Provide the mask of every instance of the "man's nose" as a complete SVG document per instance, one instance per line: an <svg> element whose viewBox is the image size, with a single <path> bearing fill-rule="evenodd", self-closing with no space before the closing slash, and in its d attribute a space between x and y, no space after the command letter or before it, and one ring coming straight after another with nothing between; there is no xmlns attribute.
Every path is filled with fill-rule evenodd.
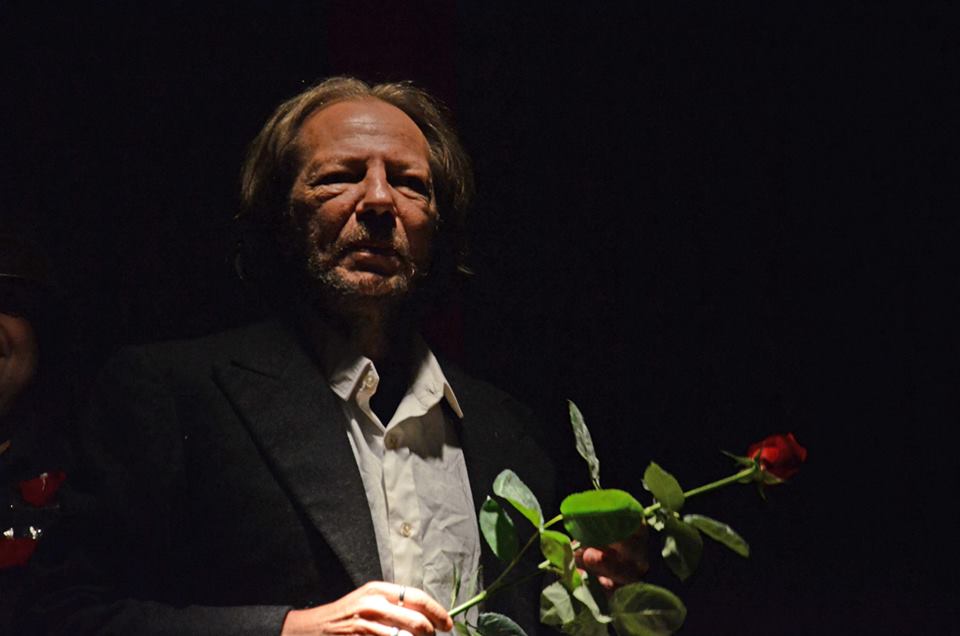
<svg viewBox="0 0 960 636"><path fill-rule="evenodd" d="M380 214L386 212L394 212L395 204L391 187L386 174L382 167L371 167L367 172L363 180L364 190L357 212Z"/></svg>

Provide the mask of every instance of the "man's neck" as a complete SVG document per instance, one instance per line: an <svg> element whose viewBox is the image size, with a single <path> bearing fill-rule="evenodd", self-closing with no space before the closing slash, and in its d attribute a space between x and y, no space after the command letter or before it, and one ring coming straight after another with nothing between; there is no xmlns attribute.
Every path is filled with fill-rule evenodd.
<svg viewBox="0 0 960 636"><path fill-rule="evenodd" d="M355 304L347 307L327 306L317 312L320 318L333 328L358 352L371 360L380 368L403 366L410 357L416 330L414 326L415 322L409 311L394 305L371 303L363 305Z"/></svg>
<svg viewBox="0 0 960 636"><path fill-rule="evenodd" d="M385 425L391 419L413 380L418 361L414 360L415 322L409 312L403 311L396 307L375 306L361 307L352 306L347 310L341 307L335 313L328 310L319 315L350 344L351 348L374 362L380 379L377 390L371 400L370 406Z"/></svg>

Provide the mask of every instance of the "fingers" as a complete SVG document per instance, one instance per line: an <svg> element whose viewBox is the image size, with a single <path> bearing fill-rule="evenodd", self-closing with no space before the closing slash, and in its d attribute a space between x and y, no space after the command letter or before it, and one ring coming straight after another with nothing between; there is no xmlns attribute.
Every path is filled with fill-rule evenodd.
<svg viewBox="0 0 960 636"><path fill-rule="evenodd" d="M643 525L635 534L623 541L614 543L611 547L619 553L623 559L641 563L647 564L649 531L647 526Z"/></svg>
<svg viewBox="0 0 960 636"><path fill-rule="evenodd" d="M414 636L410 631L354 615L354 616L321 624L311 624L301 631L294 632L285 628L281 635L288 636L318 636L356 636L360 635L369 636Z"/></svg>
<svg viewBox="0 0 960 636"><path fill-rule="evenodd" d="M357 619L353 622L351 634L368 634L372 636L413 636L413 633L405 629L402 629L396 626L387 625L382 623L365 619Z"/></svg>
<svg viewBox="0 0 960 636"><path fill-rule="evenodd" d="M649 568L646 546L646 531L643 527L642 531L624 541L615 543L604 548L586 548L575 552L576 563L597 578L598 582L606 589L612 589L618 586L638 581L645 575Z"/></svg>
<svg viewBox="0 0 960 636"><path fill-rule="evenodd" d="M373 582L365 585L357 591L363 594L359 614L363 617L375 620L410 631L415 635L431 634L436 630L450 631L453 627L453 622L446 610L436 601L422 590L381 582ZM403 594L403 606L399 604L401 590Z"/></svg>
<svg viewBox="0 0 960 636"><path fill-rule="evenodd" d="M614 591L620 585L609 578L604 576L598 576L597 581L599 584L605 591L610 592Z"/></svg>
<svg viewBox="0 0 960 636"><path fill-rule="evenodd" d="M436 628L445 631L453 630L453 622L445 608L429 595L422 591L416 588L406 588L404 603L404 607L407 607L418 610L421 614L427 617Z"/></svg>
<svg viewBox="0 0 960 636"><path fill-rule="evenodd" d="M577 564L586 570L592 575L599 577L606 577L618 584L625 584L638 581L647 571L649 567L645 560L639 561L624 558L621 554L610 548L601 549L593 548L586 548L576 555Z"/></svg>
<svg viewBox="0 0 960 636"><path fill-rule="evenodd" d="M334 602L303 610L292 610L286 615L281 632L283 636L343 636L360 634L370 636L432 636L437 630L450 631L454 624L444 608L427 594L418 589L382 582L370 582ZM403 604L399 605L402 592Z"/></svg>

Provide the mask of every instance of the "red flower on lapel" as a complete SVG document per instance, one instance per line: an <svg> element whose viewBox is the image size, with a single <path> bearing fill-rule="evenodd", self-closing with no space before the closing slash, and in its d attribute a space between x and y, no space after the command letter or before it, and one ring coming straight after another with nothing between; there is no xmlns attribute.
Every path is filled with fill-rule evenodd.
<svg viewBox="0 0 960 636"><path fill-rule="evenodd" d="M44 472L37 477L29 480L19 482L19 490L24 501L36 507L42 507L48 504L54 497L57 491L67 476L63 471L56 471L52 472Z"/></svg>
<svg viewBox="0 0 960 636"><path fill-rule="evenodd" d="M15 537L0 536L0 570L25 565L29 560L36 549L38 541L35 539L27 537Z"/></svg>

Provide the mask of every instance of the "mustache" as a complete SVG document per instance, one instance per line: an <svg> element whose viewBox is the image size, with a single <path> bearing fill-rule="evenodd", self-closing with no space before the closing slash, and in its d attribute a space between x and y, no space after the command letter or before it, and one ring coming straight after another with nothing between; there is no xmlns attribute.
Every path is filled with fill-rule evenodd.
<svg viewBox="0 0 960 636"><path fill-rule="evenodd" d="M386 239L373 237L365 227L361 226L349 234L337 238L330 251L335 257L339 258L356 249L368 249L375 252L388 253L406 262L411 262L409 246L393 237Z"/></svg>

